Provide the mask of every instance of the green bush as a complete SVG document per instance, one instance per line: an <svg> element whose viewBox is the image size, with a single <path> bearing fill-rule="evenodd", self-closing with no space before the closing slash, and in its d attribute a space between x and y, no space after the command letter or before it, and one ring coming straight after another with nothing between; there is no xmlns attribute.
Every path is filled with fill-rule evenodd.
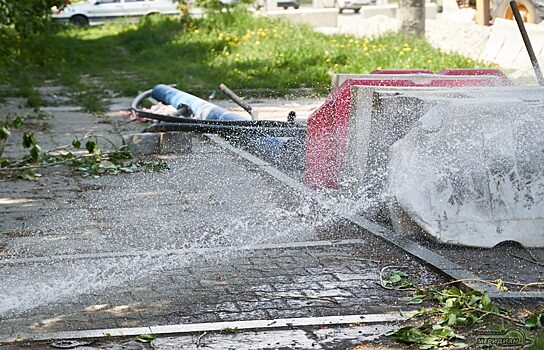
<svg viewBox="0 0 544 350"><path fill-rule="evenodd" d="M67 0L26 0L22 1L8 0L0 0L0 26L6 26L11 27L18 33L25 36L42 31L47 27L49 17L51 13L51 6L63 6L70 2Z"/></svg>

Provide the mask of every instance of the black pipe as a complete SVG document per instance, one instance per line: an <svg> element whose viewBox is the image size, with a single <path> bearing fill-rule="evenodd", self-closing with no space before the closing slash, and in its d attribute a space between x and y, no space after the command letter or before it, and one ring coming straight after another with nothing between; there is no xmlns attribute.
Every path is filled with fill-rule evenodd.
<svg viewBox="0 0 544 350"><path fill-rule="evenodd" d="M249 113L252 119L252 120L256 120L256 116L254 111L253 110L253 109L247 102L243 101L240 97L224 84L220 84L220 90L248 113Z"/></svg>
<svg viewBox="0 0 544 350"><path fill-rule="evenodd" d="M132 111L143 117L163 122L188 125L196 125L195 127L187 126L186 129L198 130L206 126L211 126L240 127L262 129L277 128L279 133L279 129L285 129L282 133L288 134L290 129L294 130L295 134L305 133L305 128L297 124L288 122L269 120L256 120L252 121L244 120L207 120L183 117L184 116L166 115L156 114L152 112L145 111L139 108L142 101L149 97L150 97L152 90L147 90L138 95L133 101L131 105ZM263 130L255 132L264 132ZM185 128L180 126L180 129Z"/></svg>
<svg viewBox="0 0 544 350"><path fill-rule="evenodd" d="M285 137L306 138L306 128L300 127L272 127L268 126L264 127L255 126L233 125L230 122L228 126L226 123L221 124L187 123L159 123L148 126L143 132L164 132L175 131L192 132L207 133L237 136L247 135L258 136Z"/></svg>
<svg viewBox="0 0 544 350"><path fill-rule="evenodd" d="M536 76L539 86L544 86L544 77L541 70L527 33L525 26L515 0L511 0L510 3L511 8L524 42Z"/></svg>

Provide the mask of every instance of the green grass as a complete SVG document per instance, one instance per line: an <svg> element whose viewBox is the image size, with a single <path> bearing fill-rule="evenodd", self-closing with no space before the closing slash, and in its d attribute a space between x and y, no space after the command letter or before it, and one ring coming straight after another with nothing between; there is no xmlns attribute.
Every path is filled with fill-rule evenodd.
<svg viewBox="0 0 544 350"><path fill-rule="evenodd" d="M267 89L278 96L293 88L313 88L320 93L328 92L331 73L366 73L375 69L396 68L423 68L437 70L444 68L485 66L461 56L442 52L433 48L423 40L392 34L376 39L362 39L347 35L329 36L313 32L311 28L281 20L257 18L242 10L236 10L230 14L212 15L204 19L196 19L185 29L177 18L149 17L136 24L117 23L95 28L64 28L37 36L26 42L11 40L11 59L4 60L0 69L0 77L18 87L23 80L37 86L47 79L54 79L76 90L84 90L90 83L81 76L101 77L109 89L131 96L158 83L175 83L181 89L205 96L222 82L234 89Z"/></svg>

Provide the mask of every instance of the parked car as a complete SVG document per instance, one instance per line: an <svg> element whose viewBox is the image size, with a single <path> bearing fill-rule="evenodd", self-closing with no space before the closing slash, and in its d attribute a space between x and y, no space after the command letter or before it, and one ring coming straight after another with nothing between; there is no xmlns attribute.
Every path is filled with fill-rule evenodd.
<svg viewBox="0 0 544 350"><path fill-rule="evenodd" d="M300 5L300 4L299 0L277 0L277 6L280 7L284 7L282 8L287 9L290 7L294 7L294 9L298 9Z"/></svg>
<svg viewBox="0 0 544 350"><path fill-rule="evenodd" d="M376 0L336 0L336 5L339 10L339 13L341 13L346 9L352 9L355 13L359 13L362 6L368 5L372 5L376 4Z"/></svg>
<svg viewBox="0 0 544 350"><path fill-rule="evenodd" d="M78 26L95 25L103 24L105 21L121 17L136 17L154 14L179 14L178 2L173 0L87 0L82 2L71 4L61 9L54 7L52 9L52 18L57 21L64 22L70 22Z"/></svg>

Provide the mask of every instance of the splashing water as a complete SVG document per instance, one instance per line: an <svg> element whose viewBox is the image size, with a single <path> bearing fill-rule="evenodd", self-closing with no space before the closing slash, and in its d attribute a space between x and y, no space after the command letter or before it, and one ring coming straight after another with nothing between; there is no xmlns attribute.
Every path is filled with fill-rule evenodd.
<svg viewBox="0 0 544 350"><path fill-rule="evenodd" d="M0 284L0 316L6 318L27 313L34 308L53 303L76 302L79 296L88 293L101 294L114 287L127 285L132 281L142 280L165 269L183 268L203 258L223 261L244 253L239 247L312 240L316 238L314 229L330 220L311 201L295 194L248 165L206 143L199 143L193 153L170 163L171 170L163 173L141 173L123 176L81 180L81 187L89 189L65 209L50 208L47 218L36 219L28 223L30 231L41 233L25 237L17 237L8 243L6 259L0 262L4 281Z"/></svg>

